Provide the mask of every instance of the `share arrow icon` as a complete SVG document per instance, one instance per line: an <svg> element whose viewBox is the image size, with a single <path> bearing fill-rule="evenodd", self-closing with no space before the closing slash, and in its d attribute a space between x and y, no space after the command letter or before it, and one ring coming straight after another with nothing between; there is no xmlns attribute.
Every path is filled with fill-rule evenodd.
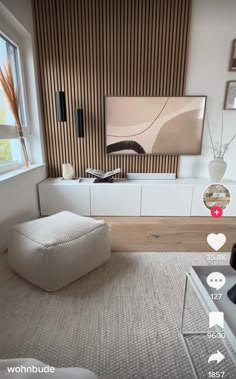
<svg viewBox="0 0 236 379"><path fill-rule="evenodd" d="M217 353L211 355L208 360L208 363L213 362L215 361L218 364L224 360L225 358L225 356L218 350L217 349Z"/></svg>

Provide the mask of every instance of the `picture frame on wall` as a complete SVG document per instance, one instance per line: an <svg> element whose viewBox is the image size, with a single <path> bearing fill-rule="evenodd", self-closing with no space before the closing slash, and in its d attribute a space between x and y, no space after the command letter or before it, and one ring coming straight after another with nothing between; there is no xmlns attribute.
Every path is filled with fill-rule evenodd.
<svg viewBox="0 0 236 379"><path fill-rule="evenodd" d="M231 54L230 60L229 71L236 71L236 39L234 39L232 43Z"/></svg>
<svg viewBox="0 0 236 379"><path fill-rule="evenodd" d="M160 155L201 155L204 122L206 103L207 99L205 95L193 96L105 96L105 119L106 141L106 154L118 155L143 154Z"/></svg>
<svg viewBox="0 0 236 379"><path fill-rule="evenodd" d="M236 81L228 81L226 86L226 90L224 108L226 110L236 110Z"/></svg>

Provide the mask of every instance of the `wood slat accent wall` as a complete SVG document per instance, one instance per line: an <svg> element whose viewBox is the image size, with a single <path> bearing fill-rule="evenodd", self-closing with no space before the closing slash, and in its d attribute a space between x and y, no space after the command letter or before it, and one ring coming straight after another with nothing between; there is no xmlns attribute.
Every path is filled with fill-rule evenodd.
<svg viewBox="0 0 236 379"><path fill-rule="evenodd" d="M85 168L90 167L108 170L121 167L123 176L127 172L178 172L179 157L175 155L149 156L128 155L124 156L107 156L105 150L104 95L136 96L183 95L184 87L191 0L34 0L33 3L41 94L47 159L50 176L60 176L62 163L68 162L73 164L77 175L85 176ZM56 122L55 91L60 89L65 91L67 111L67 123L62 124ZM77 139L75 129L75 108L84 108L85 139Z"/></svg>

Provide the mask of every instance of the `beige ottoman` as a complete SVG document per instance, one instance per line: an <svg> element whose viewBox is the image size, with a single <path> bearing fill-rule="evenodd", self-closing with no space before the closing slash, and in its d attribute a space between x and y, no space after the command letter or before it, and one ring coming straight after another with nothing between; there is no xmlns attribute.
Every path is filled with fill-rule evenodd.
<svg viewBox="0 0 236 379"><path fill-rule="evenodd" d="M108 227L104 221L79 216L70 212L65 211L49 217L39 219L14 226L11 233L8 251L8 259L10 267L26 280L47 291L56 291L89 272L108 260L110 256L110 245L108 233Z"/></svg>

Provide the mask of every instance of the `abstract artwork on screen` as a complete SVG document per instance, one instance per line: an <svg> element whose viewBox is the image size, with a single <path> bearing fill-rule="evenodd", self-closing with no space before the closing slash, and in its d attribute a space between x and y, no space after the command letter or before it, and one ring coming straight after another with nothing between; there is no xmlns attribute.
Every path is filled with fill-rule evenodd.
<svg viewBox="0 0 236 379"><path fill-rule="evenodd" d="M202 138L206 100L205 96L162 97L125 97L107 96L105 100L106 134L106 145L108 154L167 154L196 155L201 153Z"/></svg>

